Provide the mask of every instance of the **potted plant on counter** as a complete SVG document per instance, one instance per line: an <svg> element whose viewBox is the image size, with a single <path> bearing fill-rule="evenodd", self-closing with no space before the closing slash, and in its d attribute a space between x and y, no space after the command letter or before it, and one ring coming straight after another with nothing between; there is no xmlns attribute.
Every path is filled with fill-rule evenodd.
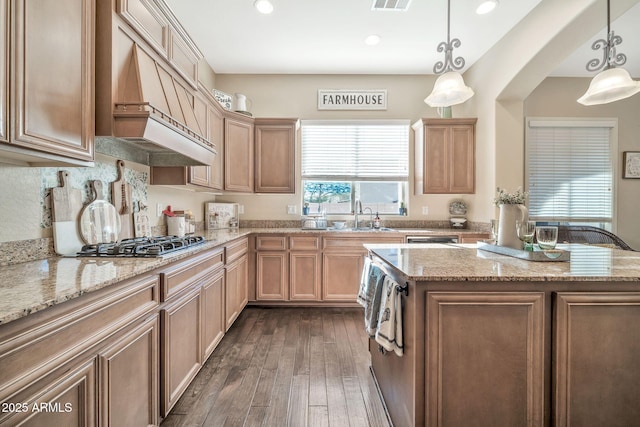
<svg viewBox="0 0 640 427"><path fill-rule="evenodd" d="M524 221L528 219L528 211L524 204L528 195L529 194L518 187L515 192L511 193L502 188L497 187L497 193L494 199L494 205L500 208L497 245L519 249L523 249L523 243L518 237L516 231L516 220Z"/></svg>

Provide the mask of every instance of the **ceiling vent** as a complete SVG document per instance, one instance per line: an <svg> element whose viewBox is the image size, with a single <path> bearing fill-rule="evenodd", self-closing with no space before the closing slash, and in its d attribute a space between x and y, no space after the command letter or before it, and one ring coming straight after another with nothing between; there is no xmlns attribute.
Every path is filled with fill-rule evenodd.
<svg viewBox="0 0 640 427"><path fill-rule="evenodd" d="M408 9L411 0L373 0L372 10L379 11L404 11Z"/></svg>

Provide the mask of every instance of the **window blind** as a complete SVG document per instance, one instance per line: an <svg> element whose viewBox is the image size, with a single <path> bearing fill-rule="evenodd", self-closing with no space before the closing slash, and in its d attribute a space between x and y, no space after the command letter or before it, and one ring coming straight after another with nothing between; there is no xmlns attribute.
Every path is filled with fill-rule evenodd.
<svg viewBox="0 0 640 427"><path fill-rule="evenodd" d="M532 219L544 221L593 222L612 222L613 200L613 171L611 129L616 123L595 123L588 124L572 122L543 122L529 121L527 144L527 171L529 198L529 214Z"/></svg>
<svg viewBox="0 0 640 427"><path fill-rule="evenodd" d="M409 121L344 122L324 121L303 121L301 125L302 133L302 179L378 181L408 181L408 173Z"/></svg>

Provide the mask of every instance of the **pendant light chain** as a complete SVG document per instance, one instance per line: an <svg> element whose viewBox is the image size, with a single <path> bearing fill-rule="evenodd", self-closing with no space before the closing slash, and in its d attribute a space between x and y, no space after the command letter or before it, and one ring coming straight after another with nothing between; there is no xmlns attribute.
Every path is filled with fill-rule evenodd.
<svg viewBox="0 0 640 427"><path fill-rule="evenodd" d="M465 60L461 57L453 58L453 49L461 46L461 41L457 38L451 40L450 35L450 0L447 0L447 40L439 43L436 51L445 53L445 60L436 62L433 68L434 74L441 74L450 71L457 71L463 68L465 64Z"/></svg>

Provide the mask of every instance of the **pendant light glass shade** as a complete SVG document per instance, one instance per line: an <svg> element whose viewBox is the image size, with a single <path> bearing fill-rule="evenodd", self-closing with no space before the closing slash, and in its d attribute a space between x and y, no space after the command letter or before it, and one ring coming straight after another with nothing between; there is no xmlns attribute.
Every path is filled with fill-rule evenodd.
<svg viewBox="0 0 640 427"><path fill-rule="evenodd" d="M640 92L640 82L632 80L630 75L625 69L619 68L610 68L601 72L594 77L586 93L576 101L581 104L586 105L595 105L608 103L624 99Z"/></svg>
<svg viewBox="0 0 640 427"><path fill-rule="evenodd" d="M469 87L465 85L463 78L458 72L450 71L439 76L434 85L432 93L423 101L431 107L446 107L462 103L468 100L474 95L474 91Z"/></svg>

